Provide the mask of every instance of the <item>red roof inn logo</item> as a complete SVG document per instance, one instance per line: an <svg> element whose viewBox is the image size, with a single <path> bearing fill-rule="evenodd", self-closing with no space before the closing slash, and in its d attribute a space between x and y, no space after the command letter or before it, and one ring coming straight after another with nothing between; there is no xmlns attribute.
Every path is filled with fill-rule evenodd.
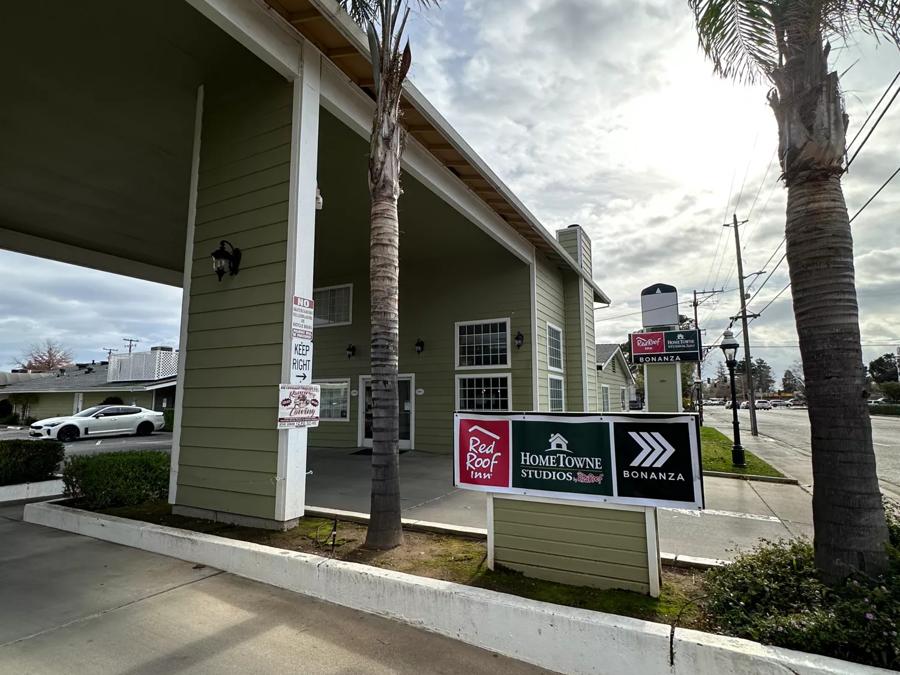
<svg viewBox="0 0 900 675"><path fill-rule="evenodd" d="M511 454L510 423L506 420L474 420L460 419L459 424L459 438L458 459L459 479L462 484L503 487L509 487Z"/></svg>
<svg viewBox="0 0 900 675"><path fill-rule="evenodd" d="M632 343L633 353L639 354L654 353L661 353L665 351L664 340L664 332L650 332L652 333L632 334Z"/></svg>

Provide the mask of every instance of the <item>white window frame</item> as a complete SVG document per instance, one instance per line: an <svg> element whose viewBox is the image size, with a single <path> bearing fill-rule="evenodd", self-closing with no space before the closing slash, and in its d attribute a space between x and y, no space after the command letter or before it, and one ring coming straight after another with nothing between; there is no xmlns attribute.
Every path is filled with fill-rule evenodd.
<svg viewBox="0 0 900 675"><path fill-rule="evenodd" d="M564 332L562 328L550 322L546 322L546 334L547 346L546 350L547 354L547 366L550 371L561 373L565 372L565 351ZM552 366L550 362L550 330L551 328L559 332L560 338L560 361L561 367Z"/></svg>
<svg viewBox="0 0 900 675"><path fill-rule="evenodd" d="M454 358L455 368L459 370L484 370L511 367L511 343L510 334L511 324L510 320L508 317L505 318L484 319L454 322ZM459 340L459 327L469 325L489 324L491 323L504 323L506 326L506 352L507 362L503 364L471 365L460 365Z"/></svg>
<svg viewBox="0 0 900 675"><path fill-rule="evenodd" d="M457 374L455 377L454 393L455 397L454 410L460 410L460 403L459 388L461 379L476 378L486 378L491 377L507 379L508 405L506 412L512 411L512 389L511 374L507 372L488 372L484 373L480 372L477 373L469 373ZM486 411L471 411L472 413L484 412ZM504 412L498 409L497 412Z"/></svg>
<svg viewBox="0 0 900 675"><path fill-rule="evenodd" d="M601 412L611 412L610 407L611 403L609 395L609 391L610 389L609 385L603 384L601 385L600 400L600 404ZM606 406L604 409L604 391L605 393Z"/></svg>
<svg viewBox="0 0 900 675"><path fill-rule="evenodd" d="M350 422L352 413L351 406L351 378L324 378L322 379L314 379L311 383L320 385L327 384L335 384L346 385L347 391L346 402L347 406L347 418L322 418L320 415L320 422L330 422L343 423Z"/></svg>
<svg viewBox="0 0 900 675"><path fill-rule="evenodd" d="M628 411L629 407L628 404L628 400L627 387L620 386L620 403L622 411Z"/></svg>
<svg viewBox="0 0 900 675"><path fill-rule="evenodd" d="M565 412L566 408L566 401L565 380L563 376L550 374L552 375L548 375L548 412ZM558 411L553 410L552 405L551 389L550 384L553 380L559 381L561 386L561 392L562 408Z"/></svg>
<svg viewBox="0 0 900 675"><path fill-rule="evenodd" d="M349 288L349 302L348 307L349 321L316 325L314 324L314 329L317 330L352 325L353 321L353 283L347 283L321 287L315 287L313 290L313 300L317 292L328 291L345 288Z"/></svg>

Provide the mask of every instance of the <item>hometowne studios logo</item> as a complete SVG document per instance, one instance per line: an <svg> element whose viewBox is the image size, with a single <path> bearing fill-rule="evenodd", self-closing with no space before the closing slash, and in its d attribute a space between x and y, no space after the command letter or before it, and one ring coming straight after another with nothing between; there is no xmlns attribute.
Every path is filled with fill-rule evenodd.
<svg viewBox="0 0 900 675"><path fill-rule="evenodd" d="M636 432L632 431L627 434L639 446L640 451L630 464L631 468L623 469L622 474L624 478L671 481L685 481L684 475L680 472L666 471L664 467L670 458L675 454L676 450L660 432Z"/></svg>
<svg viewBox="0 0 900 675"><path fill-rule="evenodd" d="M604 478L602 458L577 456L569 446L569 441L559 433L553 433L548 440L548 447L541 452L520 451L520 477L524 479L547 480L585 484L602 483Z"/></svg>

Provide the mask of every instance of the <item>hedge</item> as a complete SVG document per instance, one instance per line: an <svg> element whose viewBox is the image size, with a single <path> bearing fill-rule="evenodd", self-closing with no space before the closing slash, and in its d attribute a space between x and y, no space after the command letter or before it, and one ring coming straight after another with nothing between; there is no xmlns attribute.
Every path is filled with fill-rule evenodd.
<svg viewBox="0 0 900 675"><path fill-rule="evenodd" d="M877 404L869 406L870 415L881 415L900 416L900 404Z"/></svg>
<svg viewBox="0 0 900 675"><path fill-rule="evenodd" d="M163 409L165 424L163 430L169 432L173 431L174 425L174 409L170 408Z"/></svg>
<svg viewBox="0 0 900 675"><path fill-rule="evenodd" d="M0 440L0 485L10 485L43 481L52 478L59 463L63 460L65 453L64 445L60 442L53 440L8 439L10 440Z"/></svg>
<svg viewBox="0 0 900 675"><path fill-rule="evenodd" d="M66 496L77 499L86 508L97 509L118 506L128 506L166 498L168 494L170 456L166 453L158 451L124 452L70 457L62 470Z"/></svg>

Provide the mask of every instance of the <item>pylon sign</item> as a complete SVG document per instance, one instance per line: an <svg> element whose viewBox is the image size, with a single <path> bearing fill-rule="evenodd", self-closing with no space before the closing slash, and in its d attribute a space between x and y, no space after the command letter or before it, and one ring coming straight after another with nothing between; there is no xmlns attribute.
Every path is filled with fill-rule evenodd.
<svg viewBox="0 0 900 675"><path fill-rule="evenodd" d="M633 333L630 336L632 364L695 362L702 360L702 349L699 330L694 329L665 331Z"/></svg>
<svg viewBox="0 0 900 675"><path fill-rule="evenodd" d="M460 412L454 415L455 440L454 483L459 488L502 494L514 494L633 505L703 509L703 491L696 415L670 414L593 415L589 414L481 414Z"/></svg>
<svg viewBox="0 0 900 675"><path fill-rule="evenodd" d="M679 322L678 300L677 289L673 286L666 284L658 283L646 288L641 291L642 323L643 328L677 326Z"/></svg>

